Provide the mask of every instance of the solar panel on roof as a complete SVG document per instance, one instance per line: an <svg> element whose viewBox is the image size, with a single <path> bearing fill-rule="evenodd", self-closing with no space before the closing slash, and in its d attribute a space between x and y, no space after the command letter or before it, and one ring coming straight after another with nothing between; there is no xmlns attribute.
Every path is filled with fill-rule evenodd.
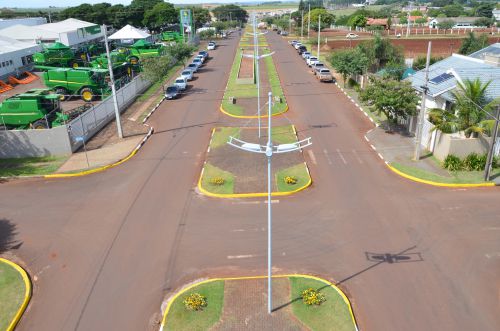
<svg viewBox="0 0 500 331"><path fill-rule="evenodd" d="M454 77L452 74L446 73L444 73L437 76L430 80L431 83L435 84L439 84L450 79Z"/></svg>

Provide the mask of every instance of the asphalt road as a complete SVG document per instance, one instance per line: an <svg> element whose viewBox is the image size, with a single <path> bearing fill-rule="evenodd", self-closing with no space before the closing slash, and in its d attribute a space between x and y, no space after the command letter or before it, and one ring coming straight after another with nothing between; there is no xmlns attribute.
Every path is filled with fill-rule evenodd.
<svg viewBox="0 0 500 331"><path fill-rule="evenodd" d="M147 330L158 319L161 299L183 284L207 276L264 274L266 265L266 212L264 199L220 200L202 196L195 191L212 126L236 122L217 112L238 41L234 37L223 42L186 96L172 102L164 102L150 120L156 132L136 157L123 165L98 174L74 179L9 181L0 185L0 217L4 230L11 226L10 253L16 255L29 270L35 285L33 300L19 327L24 330ZM274 58L290 108L290 112L275 121L295 123L301 137L312 136L313 144L304 154L312 172L313 186L300 194L278 200L274 205L274 265L277 272L313 273L338 282L351 298L361 330L500 330L499 302L500 242L499 194L497 189L455 189L435 188L407 181L391 173L362 137L372 125L334 85L318 83L291 47L276 34L267 36L275 53ZM0 241L8 239L9 233L2 231Z"/></svg>

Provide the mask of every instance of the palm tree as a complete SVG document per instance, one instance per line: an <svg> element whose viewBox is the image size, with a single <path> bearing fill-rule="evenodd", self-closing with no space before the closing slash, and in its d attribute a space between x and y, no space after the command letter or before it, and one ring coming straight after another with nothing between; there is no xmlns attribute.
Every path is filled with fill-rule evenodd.
<svg viewBox="0 0 500 331"><path fill-rule="evenodd" d="M451 92L455 100L452 109L446 109L434 108L429 110L429 121L434 124L435 129L439 130L444 133L451 133L463 131L467 138L476 137L479 133L483 133L486 128L484 119L486 115L485 111L492 110L495 100L489 101L486 96L486 90L491 81L483 84L478 78L474 80L465 80L463 84L459 82L456 91Z"/></svg>
<svg viewBox="0 0 500 331"><path fill-rule="evenodd" d="M480 124L486 115L485 111L491 110L494 101L489 101L486 96L486 91L491 82L491 80L483 84L477 77L475 80L465 80L463 84L459 82L457 90L452 92L455 102L454 102L457 112L456 114L458 119L458 129L464 132L466 137L477 137L477 134L483 132L483 128Z"/></svg>

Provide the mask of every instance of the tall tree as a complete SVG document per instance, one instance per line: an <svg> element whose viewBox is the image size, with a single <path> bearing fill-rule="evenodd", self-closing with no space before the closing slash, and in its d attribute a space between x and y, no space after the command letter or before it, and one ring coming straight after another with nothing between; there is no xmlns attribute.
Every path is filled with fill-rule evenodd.
<svg viewBox="0 0 500 331"><path fill-rule="evenodd" d="M416 107L419 101L419 98L412 87L410 82L404 81L403 82L391 79L383 78L372 78L369 85L361 92L360 96L363 101L370 102L372 110L378 113L384 113L389 121L389 125L396 122L398 118L406 119L410 116L416 114Z"/></svg>
<svg viewBox="0 0 500 331"><path fill-rule="evenodd" d="M248 18L248 12L241 7L236 5L231 4L229 5L224 5L214 8L212 12L219 21L225 21L234 20L244 22L246 22Z"/></svg>
<svg viewBox="0 0 500 331"><path fill-rule="evenodd" d="M311 10L310 15L311 28L316 31L318 31L319 16L321 15L321 28L323 29L328 27L332 24L333 24L335 20L335 16L327 11L326 9L322 8L316 8L313 10ZM307 22L309 17L309 13L308 13L304 15L304 22Z"/></svg>
<svg viewBox="0 0 500 331"><path fill-rule="evenodd" d="M143 25L147 26L150 30L157 29L165 25L169 24L178 23L178 12L175 8L173 4L169 3L161 2L153 6L153 8L146 10L142 22Z"/></svg>
<svg viewBox="0 0 500 331"><path fill-rule="evenodd" d="M194 7L189 7L189 8L192 12L195 28L197 29L202 27L207 23L211 22L211 17L208 9L203 8L198 6L192 6Z"/></svg>
<svg viewBox="0 0 500 331"><path fill-rule="evenodd" d="M369 62L369 60L359 49L356 48L352 49L346 49L342 50L332 53L328 59L335 71L342 75L345 87L346 81L348 77L356 74L363 74L367 69Z"/></svg>
<svg viewBox="0 0 500 331"><path fill-rule="evenodd" d="M488 46L488 37L486 34L482 34L478 38L475 33L471 31L472 32L469 32L467 37L463 39L462 43L459 50L459 53L464 55L468 55L479 50Z"/></svg>
<svg viewBox="0 0 500 331"><path fill-rule="evenodd" d="M128 22L132 25L137 27L141 26L143 21L145 12L149 9L153 8L157 4L165 2L162 0L132 0L131 5L127 6L128 16Z"/></svg>

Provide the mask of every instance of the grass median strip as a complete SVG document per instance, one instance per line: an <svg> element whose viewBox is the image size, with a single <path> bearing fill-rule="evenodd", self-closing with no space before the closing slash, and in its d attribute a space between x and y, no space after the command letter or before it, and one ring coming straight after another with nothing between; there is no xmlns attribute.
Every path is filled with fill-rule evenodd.
<svg viewBox="0 0 500 331"><path fill-rule="evenodd" d="M293 191L299 188L303 187L307 185L311 179L305 163L301 163L277 172L276 177L276 181L279 192L286 192Z"/></svg>
<svg viewBox="0 0 500 331"><path fill-rule="evenodd" d="M203 174L201 180L201 184L204 189L212 193L219 194L230 194L234 193L234 175L229 172L223 170L214 166L207 162L204 167Z"/></svg>
<svg viewBox="0 0 500 331"><path fill-rule="evenodd" d="M21 275L15 268L0 260L0 330L6 330L13 320L17 312L23 304L26 291L25 284Z"/></svg>
<svg viewBox="0 0 500 331"><path fill-rule="evenodd" d="M394 168L407 175L420 179L437 183L458 184L478 184L485 183L484 178L484 172L480 171L465 171L449 172L450 177L441 176L425 170L418 168L394 162L389 164ZM493 169L491 173L491 177L494 178L500 176L500 169Z"/></svg>
<svg viewBox="0 0 500 331"><path fill-rule="evenodd" d="M183 330L196 331L209 330L213 325L219 321L221 316L224 296L224 281L220 280L199 285L183 293L175 299L171 306L167 316L165 330L179 331ZM183 302L189 295L194 293L198 293L206 297L207 305L203 310L197 311L191 311L185 308Z"/></svg>
<svg viewBox="0 0 500 331"><path fill-rule="evenodd" d="M294 315L312 331L325 331L329 330L342 331L355 331L356 327L350 313L349 307L340 294L331 286L317 280L299 277L290 277L292 300L292 307ZM325 295L326 300L320 305L313 305L309 306L304 304L300 295L305 290L310 288L318 290Z"/></svg>

